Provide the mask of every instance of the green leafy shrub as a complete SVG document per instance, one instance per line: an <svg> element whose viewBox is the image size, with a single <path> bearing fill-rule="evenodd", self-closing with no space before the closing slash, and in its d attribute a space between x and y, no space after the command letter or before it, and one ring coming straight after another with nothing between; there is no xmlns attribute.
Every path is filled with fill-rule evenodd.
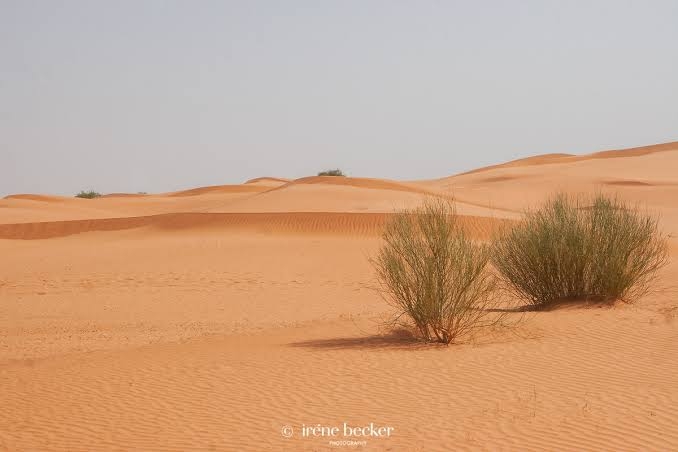
<svg viewBox="0 0 678 452"><path fill-rule="evenodd" d="M666 242L659 231L657 218L642 213L616 198L611 198L601 194L591 198L573 198L560 193L548 201L539 209L528 212L524 221L501 234L495 242L492 261L510 291L533 306L538 307L565 300L613 301L617 299L631 301L646 293L660 268L667 263L668 255Z"/></svg>

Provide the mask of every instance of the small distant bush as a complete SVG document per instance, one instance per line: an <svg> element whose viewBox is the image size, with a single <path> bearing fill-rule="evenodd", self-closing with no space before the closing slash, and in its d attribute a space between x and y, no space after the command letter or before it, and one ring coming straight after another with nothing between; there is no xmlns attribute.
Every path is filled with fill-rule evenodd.
<svg viewBox="0 0 678 452"><path fill-rule="evenodd" d="M333 170L328 170L322 171L318 173L318 176L338 176L345 177L346 175L339 169L331 169Z"/></svg>
<svg viewBox="0 0 678 452"><path fill-rule="evenodd" d="M535 307L566 300L612 301L617 300L631 301L645 294L656 277L658 270L666 264L668 258L667 245L658 228L658 219L640 212L621 201L601 194L591 198L573 197L559 194L544 204L541 208L528 212L524 221L517 226L504 232L494 243L493 262L509 290Z"/></svg>
<svg viewBox="0 0 678 452"><path fill-rule="evenodd" d="M418 208L396 214L386 226L383 235L384 243L376 258L372 260L382 296L397 310L394 323L400 322L415 326L424 340L441 342L448 344L480 327L489 326L497 323L497 314L491 309L497 305L497 299L493 295L495 284L494 276L486 272L486 265L490 257L488 246L475 244L464 232L458 221L454 206L444 200L429 200Z"/></svg>
<svg viewBox="0 0 678 452"><path fill-rule="evenodd" d="M102 196L101 194L92 190L88 191L81 191L77 194L74 196L78 198L83 198L90 199L97 198Z"/></svg>

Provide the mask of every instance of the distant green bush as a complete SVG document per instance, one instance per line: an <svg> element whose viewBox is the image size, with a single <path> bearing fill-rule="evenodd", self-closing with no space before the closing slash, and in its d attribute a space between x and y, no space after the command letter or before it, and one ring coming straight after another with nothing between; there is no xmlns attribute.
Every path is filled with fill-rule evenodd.
<svg viewBox="0 0 678 452"><path fill-rule="evenodd" d="M328 170L322 171L318 173L318 176L338 176L345 177L346 175L339 169L331 169L333 170Z"/></svg>
<svg viewBox="0 0 678 452"><path fill-rule="evenodd" d="M500 235L494 244L492 261L511 292L536 307L564 300L600 301L633 300L647 292L659 269L667 263L668 254L666 241L659 231L657 218L641 213L618 199L600 195L590 198L574 198L560 193L538 209L527 213L524 221Z"/></svg>
<svg viewBox="0 0 678 452"><path fill-rule="evenodd" d="M92 190L88 191L81 191L77 194L74 196L78 198L83 198L90 199L97 198L102 196L101 194Z"/></svg>

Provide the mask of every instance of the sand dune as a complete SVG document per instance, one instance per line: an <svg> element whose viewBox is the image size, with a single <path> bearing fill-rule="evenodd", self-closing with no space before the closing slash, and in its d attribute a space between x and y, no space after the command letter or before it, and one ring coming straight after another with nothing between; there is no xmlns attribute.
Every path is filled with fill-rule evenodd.
<svg viewBox="0 0 678 452"><path fill-rule="evenodd" d="M204 187L163 194L137 195L116 194L91 200L45 195L13 195L0 200L0 394L0 450L336 450L326 438L302 437L301 426L381 425L394 428L391 437L352 438L367 441L363 450L673 450L678 449L678 385L678 311L675 282L678 277L678 142L620 151L606 151L584 156L557 154L538 156L435 180L403 182L368 178L310 177L292 180L264 176L238 185ZM463 227L477 240L484 240L556 189L573 193L599 191L612 193L661 214L673 261L662 273L658 289L635 305L620 304L610 308L571 308L526 315L516 328L448 347L418 344L405 334L391 334L381 326L390 311L377 292L369 260L380 246L379 233L395 209L414 206L427 196L456 197ZM284 425L294 429L291 439L281 433Z"/></svg>
<svg viewBox="0 0 678 452"><path fill-rule="evenodd" d="M479 168L458 174L463 175L472 174L503 168L547 164L556 163L575 156L571 154L559 153L550 153L541 155L517 159L504 163Z"/></svg>
<svg viewBox="0 0 678 452"><path fill-rule="evenodd" d="M109 194L104 194L100 196L103 198L140 198L149 196L151 196L145 193L107 193Z"/></svg>
<svg viewBox="0 0 678 452"><path fill-rule="evenodd" d="M348 213L326 212L311 213L285 212L272 212L270 213L177 213L156 215L152 216L31 223L0 224L0 239L12 239L31 240L53 238L98 231L116 231L147 227L163 230L199 230L210 229L226 233L230 231L246 231L266 233L337 234L337 235L378 236L383 231L383 226L393 214L383 213ZM462 225L471 236L480 239L487 239L506 222L510 220L460 215L459 220Z"/></svg>
<svg viewBox="0 0 678 452"><path fill-rule="evenodd" d="M673 230L678 220L678 212L676 202L678 177L673 168L678 167L678 142L665 145L631 149L627 155L620 151L603 152L586 156L563 157L533 165L514 165L491 167L479 172L467 173L436 180L422 181L422 185L432 190L453 192L456 197L470 203L498 206L515 211L520 211L539 203L556 191L560 191L575 194L582 193L605 192L615 194L662 214L667 228Z"/></svg>
<svg viewBox="0 0 678 452"><path fill-rule="evenodd" d="M181 197L186 196L194 196L206 194L221 193L228 193L257 192L265 191L267 189L253 185L222 185L220 186L212 186L180 191L166 194L165 196Z"/></svg>
<svg viewBox="0 0 678 452"><path fill-rule="evenodd" d="M584 159L589 158L617 158L636 157L651 154L669 151L674 151L678 150L678 142L671 142L667 143L664 143L633 148L600 151L580 158Z"/></svg>
<svg viewBox="0 0 678 452"><path fill-rule="evenodd" d="M212 192L208 190L201 195L191 196L176 196L154 195L101 197L94 199L83 199L55 197L48 203L33 199L8 197L0 200L0 224L45 222L75 220L84 220L129 217L144 216L180 212L204 212L212 208L225 206L234 201L256 195L258 191L238 191Z"/></svg>
<svg viewBox="0 0 678 452"><path fill-rule="evenodd" d="M459 175L473 174L501 168L551 164L558 163L569 163L586 160L606 158L622 158L635 157L662 152L678 150L678 142L672 142L640 147L615 150L609 150L601 151L585 155L577 155L562 153L552 153L518 159L501 164L493 165L476 169L461 174Z"/></svg>
<svg viewBox="0 0 678 452"><path fill-rule="evenodd" d="M244 183L247 184L271 185L275 186L284 184L291 181L290 179L271 177L261 177L248 180Z"/></svg>
<svg viewBox="0 0 678 452"><path fill-rule="evenodd" d="M465 215L515 219L519 217L520 212L478 201L459 197L453 190L428 187L424 184L404 183L378 179L360 178L340 178L328 176L297 179L288 183L250 197L245 197L211 209L208 212L320 212L389 213L418 205L427 197L439 197L445 199L454 199L459 213Z"/></svg>
<svg viewBox="0 0 678 452"><path fill-rule="evenodd" d="M72 200L69 198L58 196L41 195L29 194L17 194L5 196L5 199L9 199L24 200L40 202L65 202Z"/></svg>
<svg viewBox="0 0 678 452"><path fill-rule="evenodd" d="M381 179L367 178L344 177L324 176L312 176L293 180L277 189L284 189L294 185L311 184L321 184L345 186L357 187L371 189L389 190L411 192L422 194L435 194L418 186L405 183Z"/></svg>

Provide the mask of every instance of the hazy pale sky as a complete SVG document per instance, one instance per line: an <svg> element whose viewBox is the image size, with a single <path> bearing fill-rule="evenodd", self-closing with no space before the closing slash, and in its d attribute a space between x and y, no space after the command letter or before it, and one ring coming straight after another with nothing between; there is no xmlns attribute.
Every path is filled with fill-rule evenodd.
<svg viewBox="0 0 678 452"><path fill-rule="evenodd" d="M215 184L238 183L259 176L302 177L335 166L354 176L412 179L440 177L485 165L546 152L580 153L678 140L678 1L367 1L117 1L0 1L0 193L50 193L71 195L84 188L105 192L155 192Z"/></svg>

